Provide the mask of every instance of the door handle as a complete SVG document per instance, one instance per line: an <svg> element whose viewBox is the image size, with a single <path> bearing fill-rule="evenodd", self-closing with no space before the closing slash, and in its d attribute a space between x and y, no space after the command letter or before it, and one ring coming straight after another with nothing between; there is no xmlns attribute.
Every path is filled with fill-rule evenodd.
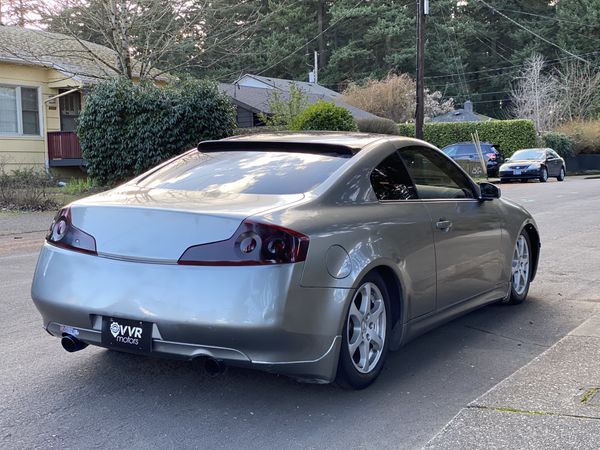
<svg viewBox="0 0 600 450"><path fill-rule="evenodd" d="M451 228L453 224L452 221L445 219L440 219L436 224L436 228L441 231L446 232L448 232Z"/></svg>

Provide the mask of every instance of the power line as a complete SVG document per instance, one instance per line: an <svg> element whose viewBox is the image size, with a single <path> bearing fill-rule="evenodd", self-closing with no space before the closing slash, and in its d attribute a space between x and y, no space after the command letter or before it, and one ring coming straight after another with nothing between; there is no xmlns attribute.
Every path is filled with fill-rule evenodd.
<svg viewBox="0 0 600 450"><path fill-rule="evenodd" d="M333 22L326 28L320 32L314 37L298 48L279 60L275 63L260 71L255 75L260 75L271 69L275 67L295 54L319 38L323 34L325 33L344 19L347 17L341 16L339 19ZM364 0L359 0L353 7L353 9L357 8L360 4L364 2Z"/></svg>
<svg viewBox="0 0 600 450"><path fill-rule="evenodd" d="M560 22L576 24L582 26L593 28L597 28L599 26L581 22L573 21L565 19L560 19L560 18L542 15L528 12L509 9L497 9L503 11L519 14L532 16L546 19Z"/></svg>
<svg viewBox="0 0 600 450"><path fill-rule="evenodd" d="M526 66L525 62L524 64L519 64L508 66L504 66L493 68L484 69L480 70L467 72L463 72L464 75L472 75L482 73L512 69L520 68ZM564 57L546 61L546 65L554 65L567 60L573 59L573 57ZM454 73L449 74L425 77L427 79L453 78L458 75ZM600 54L600 51L594 51L592 52L584 53L579 56L589 56L596 55ZM459 84L457 83L434 83L434 85L442 86L445 84ZM476 79L478 80L495 77L497 75L492 75L488 77L480 77ZM506 73L511 73L514 71L510 71Z"/></svg>
<svg viewBox="0 0 600 450"><path fill-rule="evenodd" d="M497 13L508 20L529 33L533 35L539 39L553 46L577 59L589 64L588 61L573 53L561 47L557 44L547 39L516 21L500 11L493 6L488 3L484 0L476 0L478 1L493 11Z"/></svg>

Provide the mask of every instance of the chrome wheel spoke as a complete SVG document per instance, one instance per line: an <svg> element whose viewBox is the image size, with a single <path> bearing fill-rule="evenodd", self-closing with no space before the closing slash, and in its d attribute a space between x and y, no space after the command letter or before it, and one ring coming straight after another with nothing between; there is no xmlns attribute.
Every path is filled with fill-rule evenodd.
<svg viewBox="0 0 600 450"><path fill-rule="evenodd" d="M375 331L371 337L372 341L372 343L374 346L374 350L382 350L383 348L383 340L380 335L376 332Z"/></svg>

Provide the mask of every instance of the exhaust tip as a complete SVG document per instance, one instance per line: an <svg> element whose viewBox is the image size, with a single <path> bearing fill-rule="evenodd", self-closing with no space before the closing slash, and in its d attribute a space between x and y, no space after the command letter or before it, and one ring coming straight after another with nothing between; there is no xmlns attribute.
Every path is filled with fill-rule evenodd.
<svg viewBox="0 0 600 450"><path fill-rule="evenodd" d="M213 377L224 373L226 368L225 364L221 361L217 360L213 358L207 358L204 362L204 369L208 375L213 376Z"/></svg>
<svg viewBox="0 0 600 450"><path fill-rule="evenodd" d="M62 347L68 352L71 353L76 352L83 349L89 345L70 335L67 334L62 337L61 342Z"/></svg>

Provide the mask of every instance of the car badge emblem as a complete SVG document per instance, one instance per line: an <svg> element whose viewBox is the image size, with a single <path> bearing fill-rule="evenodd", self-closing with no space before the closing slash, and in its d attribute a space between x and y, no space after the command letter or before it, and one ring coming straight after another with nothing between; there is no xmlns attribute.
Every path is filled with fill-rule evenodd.
<svg viewBox="0 0 600 450"><path fill-rule="evenodd" d="M120 331L120 327L118 323L116 322L112 322L112 323L110 326L110 330L112 335L116 338Z"/></svg>

